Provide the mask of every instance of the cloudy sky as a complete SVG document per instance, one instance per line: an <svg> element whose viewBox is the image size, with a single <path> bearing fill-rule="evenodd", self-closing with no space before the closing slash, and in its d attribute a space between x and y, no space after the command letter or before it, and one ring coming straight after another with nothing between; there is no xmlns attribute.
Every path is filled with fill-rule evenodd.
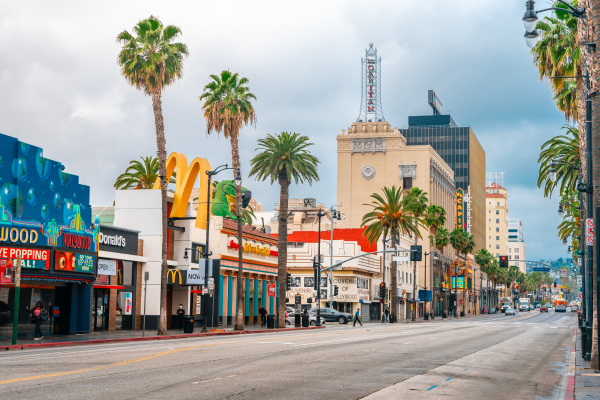
<svg viewBox="0 0 600 400"><path fill-rule="evenodd" d="M385 118L393 126L406 127L408 116L430 114L426 91L433 88L458 125L470 125L486 151L488 172L505 172L503 183L508 190L510 217L523 220L528 259L567 257L566 249L556 237L558 199L545 199L536 185L540 144L560 133L565 118L555 109L549 84L539 80L523 38L524 1L457 0L323 1L106 1L94 3L78 1L42 1L16 2L0 0L0 132L44 148L44 156L64 162L66 171L80 176L80 181L91 186L92 206L109 205L114 200L113 183L132 159L157 154L151 100L125 82L116 63L119 46L115 39L122 30L130 30L141 19L153 15L182 29L181 41L190 47L182 79L164 91L163 104L168 152L184 152L190 159L197 156L208 158L213 166L230 163L230 145L223 137L207 136L198 98L210 75L228 69L248 78L251 90L257 97L256 108L258 123L241 131L241 155L244 183L268 211L278 199L278 188L246 177L258 138L286 130L307 134L316 145L313 151L320 160L320 181L312 186L292 186L291 197L312 197L329 206L335 203L336 135L357 119L360 103L360 61L369 42L374 42L382 59L382 101Z"/></svg>

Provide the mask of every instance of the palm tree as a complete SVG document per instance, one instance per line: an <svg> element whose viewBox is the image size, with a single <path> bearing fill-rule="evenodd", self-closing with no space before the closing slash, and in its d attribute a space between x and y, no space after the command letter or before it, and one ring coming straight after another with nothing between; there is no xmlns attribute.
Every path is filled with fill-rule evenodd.
<svg viewBox="0 0 600 400"><path fill-rule="evenodd" d="M449 238L450 243L456 252L456 258L455 275L454 273L455 281L455 301L457 302L455 310L455 317L457 316L456 312L458 307L457 291L458 285L458 273L456 272L460 254L463 253L465 254L465 262L464 268L466 268L466 257L468 252L467 249L474 247L474 241L472 236L466 231L459 227L460 228L456 228L450 233ZM464 309L464 303L463 306Z"/></svg>
<svg viewBox="0 0 600 400"><path fill-rule="evenodd" d="M486 249L482 248L475 254L474 258L475 262L479 265L480 269L480 280L482 281L483 276L481 275L485 272L487 276L491 271L491 267L494 258L492 254ZM483 304L481 304L481 308L483 308ZM480 291L482 288L480 285ZM489 283L489 276L488 281Z"/></svg>
<svg viewBox="0 0 600 400"><path fill-rule="evenodd" d="M115 188L124 190L129 189L151 189L158 178L159 174L159 165L158 158L150 156L146 157L140 157L142 162L135 160L131 160L125 172L118 177L114 185ZM169 183L175 183L176 172L175 171Z"/></svg>
<svg viewBox="0 0 600 400"><path fill-rule="evenodd" d="M441 254L440 258L441 262L441 273L444 279L440 279L440 285L443 285L443 282L447 282L447 280L450 272L446 270L444 263L444 249L449 243L449 232L446 228L440 227L437 231L435 238L435 247ZM446 316L448 312L448 305L447 301L444 308Z"/></svg>
<svg viewBox="0 0 600 400"><path fill-rule="evenodd" d="M421 218L427 209L428 198L427 197L427 193L417 187L412 187L410 191L406 195L407 199L413 203L412 207L413 211L413 215L417 218L417 221L422 224ZM414 321L416 320L417 309L417 305L416 301L414 301L417 297L417 261L414 261L413 264L413 311L411 315L411 320ZM418 245L418 240L420 236L415 236L415 245Z"/></svg>
<svg viewBox="0 0 600 400"><path fill-rule="evenodd" d="M437 243L436 236L439 229L441 226L442 228L446 221L446 212L444 208L434 204L430 204L427 208L423 216L423 221L425 226L429 228L430 236L429 235L431 249L437 249ZM433 282L433 269L432 267L431 276ZM431 263L433 266L433 257L431 257ZM425 266L425 275L427 270L427 266ZM431 286L433 291L433 283ZM427 281L426 284L427 287ZM433 308L433 302L432 305Z"/></svg>
<svg viewBox="0 0 600 400"><path fill-rule="evenodd" d="M402 196L403 190L392 185L392 188L382 187L383 196L377 193L373 193L370 197L374 200L369 204L362 204L372 207L372 211L365 214L362 219L361 227L365 227L363 234L371 244L377 242L383 234L383 238L390 236L393 244L396 246L398 235L421 236L417 225L421 222L414 214L415 203L406 195ZM397 278L397 271L396 262L393 260L391 271L391 314L396 318L398 317Z"/></svg>
<svg viewBox="0 0 600 400"><path fill-rule="evenodd" d="M167 188L166 171L166 144L162 108L162 92L167 86L181 78L183 69L183 60L188 54L187 45L173 41L182 33L178 27L172 25L164 26L158 18L152 16L139 22L133 29L133 35L124 30L117 37L117 41L123 45L118 57L118 62L122 74L130 84L152 98L156 132L157 150L161 191L162 245L160 313L158 328L158 335L167 335L167 328L166 310L167 304L167 201L166 192Z"/></svg>
<svg viewBox="0 0 600 400"><path fill-rule="evenodd" d="M204 87L204 93L198 98L204 101L202 108L207 124L207 133L215 132L223 134L225 138L230 140L232 155L232 165L235 177L237 170L241 175L241 167L239 157L239 132L243 126L255 123L256 117L251 100L256 100L256 96L249 91L247 78L240 78L237 73L233 74L225 69L220 75L211 75L212 81ZM237 307L235 327L236 330L243 330L244 326L243 281L243 263L242 246L240 245L238 251ZM236 186L236 216L241 216L242 195L241 187ZM242 219L237 217L238 225L238 242L242 244Z"/></svg>
<svg viewBox="0 0 600 400"><path fill-rule="evenodd" d="M578 170L581 166L581 160L579 156L579 132L578 128L568 125L564 125L562 129L566 130L566 134L553 137L542 145L542 150L538 159L538 163L540 163L539 175L537 184L540 188L544 183L544 197L550 197L554 189L560 184L559 190L561 195L567 191L572 192L576 190L578 175ZM552 182L549 178L550 170L554 160L560 160L560 164L554 164L556 171L556 181ZM566 163L572 164L575 168L573 168Z"/></svg>
<svg viewBox="0 0 600 400"><path fill-rule="evenodd" d="M256 179L263 181L269 178L272 184L277 180L280 186L280 197L278 235L278 275L279 289L277 313L278 313L279 327L285 327L286 272L287 258L287 225L289 186L292 180L297 184L307 182L310 186L313 181L318 181L317 165L320 161L306 149L313 145L306 136L295 133L282 132L275 136L269 134L266 138L258 140L258 147L255 151L261 151L251 161L252 168L249 176L256 175Z"/></svg>

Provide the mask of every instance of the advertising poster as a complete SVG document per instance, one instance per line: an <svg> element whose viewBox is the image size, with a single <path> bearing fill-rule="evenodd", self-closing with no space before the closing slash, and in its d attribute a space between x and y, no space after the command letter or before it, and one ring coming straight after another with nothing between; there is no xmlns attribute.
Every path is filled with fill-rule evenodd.
<svg viewBox="0 0 600 400"><path fill-rule="evenodd" d="M131 315L132 311L132 292L125 292L125 306L124 315Z"/></svg>
<svg viewBox="0 0 600 400"><path fill-rule="evenodd" d="M62 271L77 272L90 273L94 273L94 256L90 255L80 254L76 254L68 252L57 251L55 258L55 270Z"/></svg>
<svg viewBox="0 0 600 400"><path fill-rule="evenodd" d="M16 262L19 255L21 255L21 268L40 269L49 269L50 250L34 249L25 249L6 247L0 247L0 259L8 259L12 261L13 266L16 266Z"/></svg>

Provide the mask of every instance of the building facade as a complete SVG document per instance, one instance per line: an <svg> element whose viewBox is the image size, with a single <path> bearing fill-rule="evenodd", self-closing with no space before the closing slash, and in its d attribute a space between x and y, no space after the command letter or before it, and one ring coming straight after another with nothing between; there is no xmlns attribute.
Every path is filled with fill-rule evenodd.
<svg viewBox="0 0 600 400"><path fill-rule="evenodd" d="M496 183L492 183L491 185L486 187L486 214L487 218L486 225L486 244L485 248L492 254L496 256L504 255L508 255L508 201L507 190L503 187Z"/></svg>
<svg viewBox="0 0 600 400"><path fill-rule="evenodd" d="M337 202L343 206L339 208L345 213L345 218L340 223L343 228L360 228L363 216L373 209L368 205L372 200L370 196L374 193L381 193L383 187L395 187L409 190L413 187L418 187L427 193L430 204L440 205L446 210L447 216L445 228L451 231L454 227L456 215L456 190L453 170L430 145L408 145L406 139L397 128L392 128L386 120L376 122L354 122L348 130L337 136L338 148L337 171ZM428 311L447 309L451 296L443 284L449 280L448 272L449 258L443 258L444 263L435 269L431 262L425 264L425 260L418 263L416 275L412 266L399 261L397 267L399 287L390 290L398 290L399 312L398 318L408 318L412 311L402 313L406 303L416 298L418 293L414 293L415 281L417 289L428 287L429 291L435 286L436 295L427 306ZM431 253L427 229L421 229L422 240L417 241L423 246L423 252ZM404 237L400 244L402 250L410 249L410 245L416 243L414 238ZM425 304L418 304L414 312L422 315ZM386 278L386 283L389 288L391 269ZM445 253L450 254L450 246L446 246Z"/></svg>
<svg viewBox="0 0 600 400"><path fill-rule="evenodd" d="M509 218L508 221L508 244L507 244L509 261L509 265L514 265L518 266L521 272L526 273L526 267L526 247L523 232L523 225L520 219ZM515 262L514 260L524 260L519 262Z"/></svg>
<svg viewBox="0 0 600 400"><path fill-rule="evenodd" d="M450 167L454 173L454 181L457 189L461 188L466 196L468 193L470 215L466 215L465 226L474 236L477 248L481 248L486 244L485 185L485 172L486 160L485 153L475 134L471 128L457 126L450 115L432 115L428 116L409 116L408 128L398 130L406 138L407 146L415 146L430 145Z"/></svg>

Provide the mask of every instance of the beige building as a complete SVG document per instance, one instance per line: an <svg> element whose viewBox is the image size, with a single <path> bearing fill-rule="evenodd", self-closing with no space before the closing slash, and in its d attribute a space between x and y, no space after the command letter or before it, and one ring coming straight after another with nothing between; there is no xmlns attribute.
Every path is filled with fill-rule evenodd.
<svg viewBox="0 0 600 400"><path fill-rule="evenodd" d="M338 147L337 168L337 202L342 204L346 219L342 220L341 225L345 228L360 228L363 215L372 210L367 204L371 202L370 194L382 192L382 188L395 186L408 190L416 186L427 192L430 204L443 206L447 213L446 229L453 230L456 218L456 191L453 171L437 152L429 145L407 145L406 138L386 121L379 122L354 122L348 130L337 136ZM419 262L416 275L418 290L426 287L430 290L436 281L440 290L434 290L433 308L437 311L447 308L448 292L442 291L442 282L448 278L445 274L437 276L445 271L441 264L439 270L433 273L429 258L427 264L427 285L425 281L425 260ZM399 297L400 302L414 298L412 281L414 280L412 266L399 261L398 268ZM423 252L431 252L428 238L429 232L422 228L419 244L423 245ZM415 239L401 238L401 249L408 249ZM402 311L402 304L399 316L409 317L410 309ZM386 275L386 282L389 286L390 271ZM444 254L452 254L449 245ZM421 316L423 311L421 302L418 311ZM427 304L428 311L432 311L432 304Z"/></svg>
<svg viewBox="0 0 600 400"><path fill-rule="evenodd" d="M512 218L508 220L508 249L509 265L517 265L522 273L526 273L526 247L524 239L522 221L519 219ZM518 262L514 260L522 260Z"/></svg>
<svg viewBox="0 0 600 400"><path fill-rule="evenodd" d="M492 183L491 185L486 187L486 248L493 256L508 255L508 203L507 190L503 187L496 183Z"/></svg>

